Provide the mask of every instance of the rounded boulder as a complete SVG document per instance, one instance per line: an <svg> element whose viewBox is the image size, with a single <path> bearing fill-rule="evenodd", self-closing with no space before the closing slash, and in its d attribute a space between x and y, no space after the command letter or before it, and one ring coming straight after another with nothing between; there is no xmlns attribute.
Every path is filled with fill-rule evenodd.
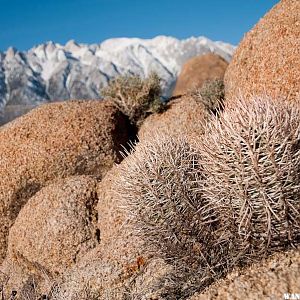
<svg viewBox="0 0 300 300"><path fill-rule="evenodd" d="M299 97L300 89L299 81L300 73L299 67L300 63L300 1L296 0L282 0L269 11L255 26L251 31L247 33L235 52L232 60L226 72L225 77L226 97L234 99L239 96L249 97L252 96L263 96L267 95L277 98L289 98L292 100Z"/></svg>
<svg viewBox="0 0 300 300"><path fill-rule="evenodd" d="M226 69L228 65L227 61L221 57L213 53L209 53L204 55L194 57L187 61L183 66L176 83L175 88L173 92L173 96L183 95L194 89L201 88L204 83L211 80L218 79L223 79Z"/></svg>
<svg viewBox="0 0 300 300"><path fill-rule="evenodd" d="M117 162L121 161L121 156L119 152L128 141L130 133L130 128L127 118L111 103L107 101L69 101L44 105L0 128L0 254L0 263L4 258L6 253L8 232L19 212L29 198L49 182L58 178L63 178L74 175L93 175L100 178Z"/></svg>

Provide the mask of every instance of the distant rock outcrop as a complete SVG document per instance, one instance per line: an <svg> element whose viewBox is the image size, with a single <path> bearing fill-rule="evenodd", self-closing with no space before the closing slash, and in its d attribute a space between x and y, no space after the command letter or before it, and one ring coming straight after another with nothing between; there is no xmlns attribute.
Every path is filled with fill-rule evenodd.
<svg viewBox="0 0 300 300"><path fill-rule="evenodd" d="M227 61L218 55L211 53L199 56L190 59L184 64L179 76L177 80L175 88L173 92L173 96L183 95L192 90L197 88L201 88L204 83L209 80L219 79L223 79L226 69L228 65Z"/></svg>
<svg viewBox="0 0 300 300"><path fill-rule="evenodd" d="M226 94L227 98L233 98L240 95L248 96L255 95L269 95L278 98L284 97L294 99L299 97L300 93L300 86L299 82L300 74L300 5L300 1L296 0L282 0L269 12L263 17L251 31L247 33L237 49L225 75Z"/></svg>
<svg viewBox="0 0 300 300"><path fill-rule="evenodd" d="M0 128L0 263L5 256L8 230L13 223L22 207L28 199L49 182L57 178L62 178L74 175L93 175L101 178L112 166L116 162L121 160L120 150L128 142L131 128L126 117L121 113L108 101L72 101L45 105L38 108L16 120Z"/></svg>
<svg viewBox="0 0 300 300"><path fill-rule="evenodd" d="M39 191L36 195L31 198L21 210L14 224L10 230L8 241L8 253L5 261L0 269L9 279L6 283L5 290L9 291L14 290L22 291L26 284L31 278L35 278L37 288L39 282L39 278L51 280L56 278L79 261L90 249L95 248L100 241L100 235L97 230L97 215L96 206L98 200L96 190L97 181L87 176L75 176L51 184Z"/></svg>

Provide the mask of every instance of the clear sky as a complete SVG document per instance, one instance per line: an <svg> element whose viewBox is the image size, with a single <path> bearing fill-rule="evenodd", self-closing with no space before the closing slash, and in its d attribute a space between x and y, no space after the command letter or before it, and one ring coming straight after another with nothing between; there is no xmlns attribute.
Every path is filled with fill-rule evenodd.
<svg viewBox="0 0 300 300"><path fill-rule="evenodd" d="M73 39L80 43L98 43L108 38L117 37L128 37L151 38L158 35L167 35L179 38L184 38L203 35L213 40L220 40L237 45L243 36L270 8L280 0L139 0L0 0L0 50L6 50L10 45L25 51L35 45L51 40L65 45L68 40Z"/></svg>

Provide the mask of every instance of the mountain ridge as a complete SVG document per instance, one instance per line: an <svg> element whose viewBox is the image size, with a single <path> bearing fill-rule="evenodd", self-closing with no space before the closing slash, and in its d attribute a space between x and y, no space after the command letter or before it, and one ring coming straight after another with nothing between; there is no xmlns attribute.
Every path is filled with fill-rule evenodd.
<svg viewBox="0 0 300 300"><path fill-rule="evenodd" d="M229 62L236 47L220 41L215 42L203 36L179 40L173 37L163 36L158 36L152 39L128 38L114 38L106 40L99 44L80 44L72 40L63 45L51 41L35 46L27 51L19 51L11 46L4 52L0 52L0 112L8 105L28 105L33 106L48 102L70 99L101 99L100 89L107 84L109 80L120 75L130 74L139 75L144 78L152 71L156 71L162 79L163 96L169 96L176 81L177 76L186 60L194 56L212 52L218 54Z"/></svg>

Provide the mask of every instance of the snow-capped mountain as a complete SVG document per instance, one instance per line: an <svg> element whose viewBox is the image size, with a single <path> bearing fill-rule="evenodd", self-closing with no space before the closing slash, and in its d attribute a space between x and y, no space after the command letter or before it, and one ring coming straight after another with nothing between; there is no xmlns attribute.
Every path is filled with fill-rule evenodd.
<svg viewBox="0 0 300 300"><path fill-rule="evenodd" d="M107 84L110 79L119 75L130 74L137 74L143 77L147 76L151 71L156 71L163 80L163 87L164 95L168 96L172 90L178 74L182 66L188 59L197 55L213 52L220 55L228 61L231 59L235 47L229 44L221 42L214 42L204 37L194 37L184 40L163 36L159 36L152 39L124 38L109 39L99 44L79 44L70 40L65 46L48 41L25 52L18 51L11 47L5 53L0 52L0 112L7 106L13 107L34 106L45 102L69 99L95 99L100 98L100 89Z"/></svg>

